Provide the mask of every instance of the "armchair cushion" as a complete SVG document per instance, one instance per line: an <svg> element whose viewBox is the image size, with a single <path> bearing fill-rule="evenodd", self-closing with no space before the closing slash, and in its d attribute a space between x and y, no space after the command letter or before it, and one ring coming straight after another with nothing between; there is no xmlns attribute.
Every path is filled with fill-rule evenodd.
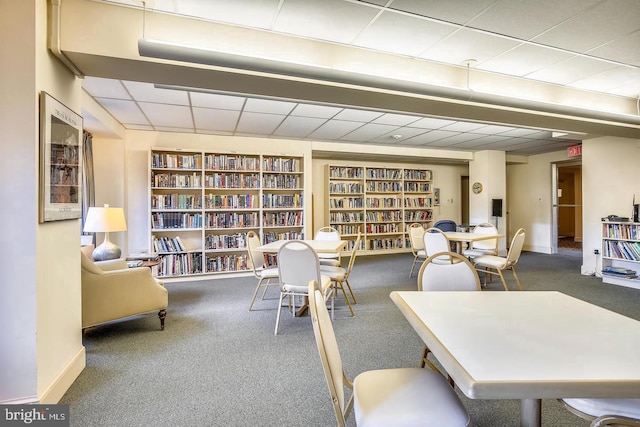
<svg viewBox="0 0 640 427"><path fill-rule="evenodd" d="M161 328L164 324L164 311L168 305L168 293L163 284L155 279L148 267L127 268L125 260L117 260L107 263L104 270L82 253L81 258L82 308L82 328L152 311L160 310ZM122 269L108 270L119 265L125 265Z"/></svg>

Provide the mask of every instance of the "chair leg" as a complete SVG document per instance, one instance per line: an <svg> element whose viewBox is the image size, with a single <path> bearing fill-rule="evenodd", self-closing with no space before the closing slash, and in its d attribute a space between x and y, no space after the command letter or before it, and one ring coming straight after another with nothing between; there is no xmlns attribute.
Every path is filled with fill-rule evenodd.
<svg viewBox="0 0 640 427"><path fill-rule="evenodd" d="M516 281L516 283L520 291L522 291L522 289L521 284L517 275L514 267L511 267L511 270L514 277Z"/></svg>
<svg viewBox="0 0 640 427"><path fill-rule="evenodd" d="M353 300L353 304L357 304L357 301L354 294L352 289L349 283L348 278L346 281L345 279L345 284L346 284L349 291Z"/></svg>
<svg viewBox="0 0 640 427"><path fill-rule="evenodd" d="M505 290L505 291L509 291L509 288L508 288L504 277L501 269L497 269L497 271L499 275L502 282L503 286Z"/></svg>
<svg viewBox="0 0 640 427"><path fill-rule="evenodd" d="M262 280L261 278L258 282L252 297L250 303L249 307L249 311L253 310L252 309L252 305L253 305L256 298L257 294L259 290L262 285ZM266 292L266 287L265 290Z"/></svg>
<svg viewBox="0 0 640 427"><path fill-rule="evenodd" d="M412 274L414 270L415 265L417 262L417 256L414 256L414 258L411 268L409 276L410 279L412 276Z"/></svg>
<svg viewBox="0 0 640 427"><path fill-rule="evenodd" d="M343 294L347 303L347 304L353 318L355 315L353 309L348 296L344 287L343 282L338 281L336 283L342 291Z"/></svg>
<svg viewBox="0 0 640 427"><path fill-rule="evenodd" d="M283 293L281 292L280 294L278 307L278 311L277 315L275 328L274 333L274 335L277 335L280 318L282 307Z"/></svg>
<svg viewBox="0 0 640 427"><path fill-rule="evenodd" d="M264 300L265 298L269 283L270 283L270 278L269 280L268 278L263 287L263 293L261 299Z"/></svg>
<svg viewBox="0 0 640 427"><path fill-rule="evenodd" d="M161 327L161 331L163 331L165 327L166 310L165 309L161 309L158 314L158 316L160 320Z"/></svg>
<svg viewBox="0 0 640 427"><path fill-rule="evenodd" d="M420 367L423 368L428 365L430 369L431 369L441 374L443 373L428 359L428 355L430 352L430 350L426 344L425 346L424 344L422 357ZM455 383L451 376L447 373L447 379L450 385L455 388Z"/></svg>

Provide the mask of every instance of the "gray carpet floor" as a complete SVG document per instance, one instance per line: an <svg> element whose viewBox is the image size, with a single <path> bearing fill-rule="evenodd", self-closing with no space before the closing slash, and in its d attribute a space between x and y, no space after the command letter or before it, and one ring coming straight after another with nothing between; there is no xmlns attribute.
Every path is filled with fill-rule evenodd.
<svg viewBox="0 0 640 427"><path fill-rule="evenodd" d="M310 317L293 318L284 310L278 337L273 335L276 314L277 288L270 289L265 300L258 299L251 313L246 309L257 280L252 277L167 283L170 304L164 332L159 331L159 321L154 313L89 329L84 334L88 365L59 403L70 404L71 426L192 426L331 426L336 424L314 339ZM352 272L351 282L358 300L355 317L351 317L343 300L337 298L334 325L347 375L352 378L362 371L381 368L418 366L422 346L420 339L389 298L390 291L416 289L416 278L408 278L412 255L359 256ZM579 275L581 258L573 256L523 253L517 270L525 290L557 290L640 320L640 291L602 283L601 279ZM459 394L477 427L519 426L519 400L471 400ZM544 400L542 406L543 427L585 427L590 424L570 413L554 400ZM503 287L495 280L487 286L487 291L498 291ZM353 413L348 420L348 426L355 426Z"/></svg>

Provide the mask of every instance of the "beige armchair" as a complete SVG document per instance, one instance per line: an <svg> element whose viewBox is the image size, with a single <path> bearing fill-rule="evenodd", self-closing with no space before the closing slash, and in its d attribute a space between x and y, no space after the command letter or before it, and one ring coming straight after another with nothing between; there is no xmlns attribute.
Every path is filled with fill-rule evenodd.
<svg viewBox="0 0 640 427"><path fill-rule="evenodd" d="M157 281L152 275L150 269L146 267L128 268L124 259L94 263L85 253L81 251L82 312L82 329L114 320L158 310L162 330L164 330L164 324L168 302L168 292L161 282Z"/></svg>

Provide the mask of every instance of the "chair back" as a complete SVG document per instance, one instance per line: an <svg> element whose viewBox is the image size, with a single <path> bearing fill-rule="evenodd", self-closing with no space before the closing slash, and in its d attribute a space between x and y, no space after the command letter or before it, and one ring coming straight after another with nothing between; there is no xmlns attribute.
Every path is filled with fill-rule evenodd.
<svg viewBox="0 0 640 427"><path fill-rule="evenodd" d="M315 240L341 240L341 235L335 228L331 227L321 227L317 232L315 236Z"/></svg>
<svg viewBox="0 0 640 427"><path fill-rule="evenodd" d="M263 252L254 250L261 244L260 238L255 231L249 231L247 234L247 241L246 243L248 255L248 260L253 270L255 276L257 276L257 271L264 267L264 256Z"/></svg>
<svg viewBox="0 0 640 427"><path fill-rule="evenodd" d="M419 223L412 223L409 227L409 238L412 251L415 256L418 251L425 249L424 236L425 230L423 226Z"/></svg>
<svg viewBox="0 0 640 427"><path fill-rule="evenodd" d="M433 227L439 229L443 231L457 231L457 224L455 221L451 220L440 220L435 223Z"/></svg>
<svg viewBox="0 0 640 427"><path fill-rule="evenodd" d="M480 280L477 271L469 261L463 256L457 253L449 252L442 252L429 257L422 265L418 275L418 290L423 291L472 291L481 290ZM433 262L435 258L449 256L452 262L443 264Z"/></svg>
<svg viewBox="0 0 640 427"><path fill-rule="evenodd" d="M292 240L284 243L278 252L278 266L280 281L282 285L297 286L307 287L309 282L313 280L320 282L320 270L318 258L316 253L307 243L297 240Z"/></svg>
<svg viewBox="0 0 640 427"><path fill-rule="evenodd" d="M345 427L345 418L349 415L353 400L353 395L345 406L345 395L344 391L345 383L345 377L341 358L338 345L333 327L326 304L316 282L312 280L309 284L309 307L313 326L314 334L325 377L328 387L338 427Z"/></svg>
<svg viewBox="0 0 640 427"><path fill-rule="evenodd" d="M424 242L425 250L427 257L431 256L438 253L445 252L449 253L451 250L450 242L442 230L434 227L427 229L424 234ZM442 256L437 259L441 260L445 260L447 258Z"/></svg>
<svg viewBox="0 0 640 427"><path fill-rule="evenodd" d="M525 240L526 232L523 228L519 228L512 239L510 247L507 256L506 262L506 266L509 267L516 265L522 252L523 246Z"/></svg>
<svg viewBox="0 0 640 427"><path fill-rule="evenodd" d="M491 239L487 240L483 240L474 242L473 243L472 247L476 249L490 250L497 251L498 239ZM473 233L485 235L498 234L498 230L494 225L487 223L483 223L478 225L474 227Z"/></svg>

